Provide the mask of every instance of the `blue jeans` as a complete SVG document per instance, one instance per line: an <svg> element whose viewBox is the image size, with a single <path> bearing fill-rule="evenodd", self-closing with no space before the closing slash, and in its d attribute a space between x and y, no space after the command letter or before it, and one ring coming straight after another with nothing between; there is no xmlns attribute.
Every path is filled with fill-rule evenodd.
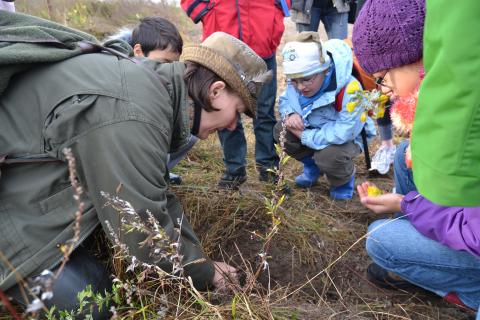
<svg viewBox="0 0 480 320"><path fill-rule="evenodd" d="M427 290L435 293L442 297L454 291L465 305L477 310L480 306L480 258L467 252L454 250L420 234L406 218L395 220L384 219L373 222L369 227L369 234L366 244L366 250L374 262L383 268L396 274L408 281Z"/></svg>
<svg viewBox="0 0 480 320"><path fill-rule="evenodd" d="M398 218L393 220L389 219L377 220L368 227L369 235L366 242L366 250L374 262L383 268L396 274L408 281L418 286L435 293L443 297L451 292L455 292L465 305L477 310L480 306L480 258L466 252L454 250L420 234L406 218ZM394 163L394 173L396 193L405 194L416 189L413 179L412 171L405 166L405 151L408 145L408 141L404 141L397 146Z"/></svg>
<svg viewBox="0 0 480 320"><path fill-rule="evenodd" d="M267 68L273 72L272 81L264 85L257 100L257 116L253 121L255 137L255 158L257 167L266 169L278 166L278 157L275 150L274 144L273 129L276 123L274 111L277 87L276 66L276 58L275 55L270 58L264 60L267 65ZM218 133L221 144L223 149L226 172L233 175L245 173L247 146L243 126L240 117L237 121L237 128L233 131L223 130Z"/></svg>
<svg viewBox="0 0 480 320"><path fill-rule="evenodd" d="M310 24L304 24L298 23L296 24L297 32L308 31L312 31L317 32L319 27L320 20L321 20L325 28L327 35L329 39L340 39L342 40L348 38L348 12L343 13L339 13L335 7L331 4L327 7L311 7L311 19Z"/></svg>
<svg viewBox="0 0 480 320"><path fill-rule="evenodd" d="M395 193L406 195L408 192L417 190L413 180L413 175L412 170L407 168L405 160L405 153L407 148L409 144L408 140L403 141L397 146L395 156L393 167L394 169Z"/></svg>

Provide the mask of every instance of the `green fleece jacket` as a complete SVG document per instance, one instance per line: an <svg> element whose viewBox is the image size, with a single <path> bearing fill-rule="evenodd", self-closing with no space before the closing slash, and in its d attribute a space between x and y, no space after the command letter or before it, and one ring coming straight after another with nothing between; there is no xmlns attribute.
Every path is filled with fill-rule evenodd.
<svg viewBox="0 0 480 320"><path fill-rule="evenodd" d="M204 258L203 262L188 265L185 269L186 275L191 276L197 288L204 288L214 277L213 263L204 255L197 237L183 214L182 206L168 190L166 179L167 154L185 143L189 133L188 119L185 115L186 89L183 79L185 65L181 63L161 64L146 60L140 64L105 53L81 54L61 62L40 64L11 78L0 97L0 153L18 157L46 154L64 161L3 166L0 181L0 250L20 274L26 277L35 275L58 264L62 255L58 247L73 237L74 214L77 208L62 151L66 147L72 148L77 164L78 177L85 190L85 209L81 222L81 240L85 239L100 223L104 228L107 220L130 249L130 253L140 260L152 263L148 248L139 248L138 243L146 237L136 232L128 234L120 233L120 216L114 209L104 206L105 201L100 194L101 190L113 194L119 184L123 185L119 197L130 202L141 216L148 210L156 217L172 240L179 239L175 229L181 229L180 241L184 264ZM8 266L0 262L0 289L5 290L16 284L16 276ZM172 267L169 261L160 261L159 265L167 271ZM0 58L4 47L0 47Z"/></svg>
<svg viewBox="0 0 480 320"><path fill-rule="evenodd" d="M16 74L41 63L56 62L64 60L80 54L85 50L78 43L84 41L98 44L98 41L92 36L83 32L63 26L53 22L36 17L18 13L14 13L0 10L0 94L4 91L11 77ZM128 48L126 45L123 51L128 54ZM117 50L121 47L116 47Z"/></svg>
<svg viewBox="0 0 480 320"><path fill-rule="evenodd" d="M434 203L446 206L480 206L480 92L479 88L480 72L480 35L477 31L480 27L480 2L476 0L467 0L456 3L445 0L427 1L426 16L424 35L424 61L426 76L422 84L412 134L412 153L414 180L419 192Z"/></svg>

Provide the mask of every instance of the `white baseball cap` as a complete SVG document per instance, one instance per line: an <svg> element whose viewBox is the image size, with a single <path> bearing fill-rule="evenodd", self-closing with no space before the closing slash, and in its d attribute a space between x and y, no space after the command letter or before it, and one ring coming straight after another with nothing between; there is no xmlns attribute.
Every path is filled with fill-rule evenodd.
<svg viewBox="0 0 480 320"><path fill-rule="evenodd" d="M310 32L308 33L301 33L299 37L307 38L307 41L295 41L287 42L282 50L283 62L283 71L287 78L300 78L309 76L323 71L329 68L331 60L324 50L320 41L316 41L309 37L305 37L315 33Z"/></svg>

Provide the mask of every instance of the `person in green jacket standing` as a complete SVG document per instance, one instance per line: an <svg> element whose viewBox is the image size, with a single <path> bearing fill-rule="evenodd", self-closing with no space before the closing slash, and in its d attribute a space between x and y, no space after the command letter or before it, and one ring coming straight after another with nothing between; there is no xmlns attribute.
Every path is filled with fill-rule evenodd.
<svg viewBox="0 0 480 320"><path fill-rule="evenodd" d="M426 74L421 86L412 134L412 157L415 183L420 193L433 202L445 206L480 206L480 92L479 88L480 72L480 35L477 31L480 25L480 3L475 0L467 0L457 4L445 0L427 1L424 40L424 53L423 60Z"/></svg>
<svg viewBox="0 0 480 320"><path fill-rule="evenodd" d="M104 52L78 55L60 62L22 65L18 70L30 69L10 76L13 69L1 66L14 53L18 60L30 58L19 56L30 49L34 56L39 50L36 42L16 42L23 29L33 35L37 31L51 42L54 36L62 35L66 39L94 39L77 31L34 17L0 11L0 19L5 26L0 33L0 94L0 157L5 164L1 166L0 191L0 250L11 266L0 261L0 288L20 301L16 276L29 277L38 275L46 269L56 268L63 257L59 248L72 238L77 207L65 157L61 151L70 147L76 160L78 180L84 189L84 204L79 238L82 243L100 224L110 238L107 223L128 247L131 255L144 262L156 264L168 272L173 264L167 259L152 260L149 248L139 246L146 236L138 232L124 233L121 227L121 216L112 208L104 205L106 201L101 192L114 194L119 190L118 197L130 203L143 219L149 210L170 238L179 243L184 275L191 277L196 288L202 290L209 286L223 287L227 276L236 277L236 269L224 263L212 261L204 254L199 241L183 212L181 204L168 189L167 154L184 146L190 132L201 139L218 130L235 128L239 114L255 115L257 97L264 82L269 81L270 75L263 60L241 41L225 33L214 33L201 44L184 47L184 62L160 63L150 60L135 61ZM46 301L60 310L76 309L76 293L92 283L93 289L102 292L110 283L108 274L83 245L73 252L65 270L53 285L53 299ZM48 162L11 163L13 159L54 159ZM93 317L99 320L108 316L104 314ZM70 48L77 48L80 43L72 43Z"/></svg>

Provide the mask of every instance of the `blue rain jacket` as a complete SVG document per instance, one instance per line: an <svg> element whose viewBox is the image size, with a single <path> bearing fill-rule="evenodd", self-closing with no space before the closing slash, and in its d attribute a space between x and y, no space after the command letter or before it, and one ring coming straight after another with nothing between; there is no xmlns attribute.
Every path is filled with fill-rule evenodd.
<svg viewBox="0 0 480 320"><path fill-rule="evenodd" d="M364 124L360 120L360 113L356 112L351 113L346 110L346 104L351 100L351 95L345 92L342 103L342 110L339 112L335 110L335 99L337 94L352 81L359 81L350 73L352 72L353 60L352 51L348 45L342 40L332 39L323 44L327 52L332 57L335 67L335 74L336 88L326 92L322 95L314 102L312 110L306 117L308 124L302 134L301 139L302 144L314 150L321 150L333 144L340 145L350 141L355 141L363 150L363 146L360 134L363 127L365 125L368 140L371 140L376 134L376 130L372 120L369 116ZM299 102L300 93L295 89L293 85L288 84L284 93L280 96L279 107L279 111L283 119L287 115L294 113L302 114L302 109Z"/></svg>

